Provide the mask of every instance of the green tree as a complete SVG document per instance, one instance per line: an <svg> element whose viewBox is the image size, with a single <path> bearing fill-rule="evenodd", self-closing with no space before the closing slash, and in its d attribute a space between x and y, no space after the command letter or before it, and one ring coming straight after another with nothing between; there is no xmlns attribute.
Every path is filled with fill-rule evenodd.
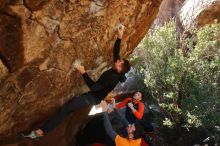
<svg viewBox="0 0 220 146"><path fill-rule="evenodd" d="M189 31L192 37L182 35L180 39L177 39L176 25L174 20L161 27L157 27L153 30L152 30L150 35L146 36L138 47L131 59L136 65L137 71L137 75L141 75L141 78L151 93L154 98L156 98L160 106L165 117L163 121L163 126L174 127L179 126L188 128L197 127L202 127L210 129L218 129L220 124L220 48L220 24L216 24Z"/></svg>

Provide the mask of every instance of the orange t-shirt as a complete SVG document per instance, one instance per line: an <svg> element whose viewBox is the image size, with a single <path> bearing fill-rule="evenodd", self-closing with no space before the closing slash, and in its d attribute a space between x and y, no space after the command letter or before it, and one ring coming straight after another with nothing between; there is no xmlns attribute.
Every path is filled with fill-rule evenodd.
<svg viewBox="0 0 220 146"><path fill-rule="evenodd" d="M141 146L141 138L134 140L133 139L131 140L128 139L120 136L118 134L115 139L115 142L116 146Z"/></svg>

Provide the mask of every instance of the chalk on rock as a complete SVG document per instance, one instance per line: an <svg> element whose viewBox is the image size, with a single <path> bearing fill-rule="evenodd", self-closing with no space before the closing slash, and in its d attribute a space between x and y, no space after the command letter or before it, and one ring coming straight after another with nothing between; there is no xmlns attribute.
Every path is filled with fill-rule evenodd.
<svg viewBox="0 0 220 146"><path fill-rule="evenodd" d="M122 24L119 24L118 27L118 29L124 29L126 27Z"/></svg>
<svg viewBox="0 0 220 146"><path fill-rule="evenodd" d="M114 31L116 31L120 28L126 29L125 28L125 27L122 23L118 23L114 28Z"/></svg>

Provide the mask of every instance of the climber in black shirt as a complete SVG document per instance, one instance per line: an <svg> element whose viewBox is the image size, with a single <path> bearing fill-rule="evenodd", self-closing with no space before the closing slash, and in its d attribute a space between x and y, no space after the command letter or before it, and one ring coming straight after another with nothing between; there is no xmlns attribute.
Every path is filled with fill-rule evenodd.
<svg viewBox="0 0 220 146"><path fill-rule="evenodd" d="M40 137L54 129L60 122L72 112L73 112L81 108L99 104L108 94L110 92L111 92L118 83L121 82L125 81L125 73L127 73L130 69L130 65L128 61L129 60L124 60L120 59L120 45L124 30L124 26L122 25L118 27L118 37L114 45L113 53L114 63L114 67L104 72L96 82L91 79L86 72L84 66L80 65L77 65L76 68L82 75L84 80L88 87L89 87L90 91L81 95L78 97L74 97L65 105L64 105L58 113L47 121L40 129L33 131L29 134L28 135L24 135L22 136L27 137L33 139Z"/></svg>

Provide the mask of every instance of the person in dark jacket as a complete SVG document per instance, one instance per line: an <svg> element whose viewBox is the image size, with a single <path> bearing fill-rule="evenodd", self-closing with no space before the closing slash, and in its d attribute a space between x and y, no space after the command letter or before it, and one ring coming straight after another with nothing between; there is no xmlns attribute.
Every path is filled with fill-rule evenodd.
<svg viewBox="0 0 220 146"><path fill-rule="evenodd" d="M68 103L64 105L58 113L51 118L40 128L28 134L23 136L28 138L35 139L42 136L51 131L66 117L71 113L81 108L93 105L96 105L100 103L114 88L119 82L124 82L126 78L125 79L125 75L130 69L130 65L128 61L129 60L120 59L120 45L124 30L124 26L122 24L118 29L118 34L117 39L114 45L113 54L114 66L110 69L104 72L96 82L92 80L86 72L84 66L80 65L77 65L76 68L82 75L82 76L90 90L89 92L83 94L78 97L73 97Z"/></svg>

